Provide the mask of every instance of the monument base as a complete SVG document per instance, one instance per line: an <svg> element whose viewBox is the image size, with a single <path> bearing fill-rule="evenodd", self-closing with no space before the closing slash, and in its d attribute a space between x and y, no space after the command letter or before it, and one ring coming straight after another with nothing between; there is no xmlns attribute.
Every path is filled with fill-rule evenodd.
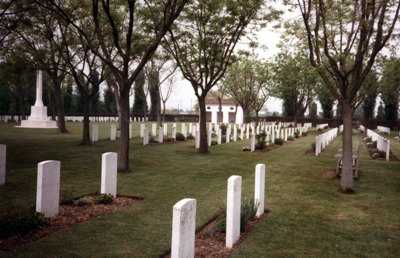
<svg viewBox="0 0 400 258"><path fill-rule="evenodd" d="M17 126L19 127L24 128L57 128L57 126L56 121L52 121L49 116L48 118L47 115L47 107L45 106L31 106L31 115L29 116L27 120L22 120L21 122L21 126Z"/></svg>

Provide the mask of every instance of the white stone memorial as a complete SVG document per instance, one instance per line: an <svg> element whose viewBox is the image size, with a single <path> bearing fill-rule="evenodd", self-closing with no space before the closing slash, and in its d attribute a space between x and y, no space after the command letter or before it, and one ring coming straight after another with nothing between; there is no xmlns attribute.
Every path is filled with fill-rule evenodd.
<svg viewBox="0 0 400 258"><path fill-rule="evenodd" d="M251 152L254 152L255 150L255 134L253 134L255 133L251 134L251 139L250 144Z"/></svg>
<svg viewBox="0 0 400 258"><path fill-rule="evenodd" d="M163 131L163 127L159 127L158 132L158 141L159 143L163 143L164 136Z"/></svg>
<svg viewBox="0 0 400 258"><path fill-rule="evenodd" d="M4 185L5 184L6 174L6 145L0 144L0 185Z"/></svg>
<svg viewBox="0 0 400 258"><path fill-rule="evenodd" d="M212 130L208 130L207 133L207 140L208 146L211 146L212 140Z"/></svg>
<svg viewBox="0 0 400 258"><path fill-rule="evenodd" d="M227 201L226 222L226 247L232 248L235 243L240 237L240 224L241 202L241 197L242 177L234 175L228 179Z"/></svg>
<svg viewBox="0 0 400 258"><path fill-rule="evenodd" d="M111 126L110 139L112 140L116 140L116 136L117 132L116 127L113 123Z"/></svg>
<svg viewBox="0 0 400 258"><path fill-rule="evenodd" d="M146 128L144 128L143 133L143 137L144 135L143 140L143 145L148 145L149 143L149 130Z"/></svg>
<svg viewBox="0 0 400 258"><path fill-rule="evenodd" d="M52 217L57 215L59 210L59 200L60 178L60 161L49 160L38 163L37 178L37 183L36 206L36 211L43 213L45 217Z"/></svg>
<svg viewBox="0 0 400 258"><path fill-rule="evenodd" d="M254 200L257 207L257 211L256 216L259 217L264 213L265 190L265 164L257 164L255 170L255 191Z"/></svg>
<svg viewBox="0 0 400 258"><path fill-rule="evenodd" d="M97 142L98 140L98 131L99 133L98 125L94 124L96 125L92 125L92 142Z"/></svg>
<svg viewBox="0 0 400 258"><path fill-rule="evenodd" d="M153 123L152 126L152 136L155 137L156 137L157 133L157 124Z"/></svg>
<svg viewBox="0 0 400 258"><path fill-rule="evenodd" d="M200 131L196 130L198 131L195 131L195 136L196 134L195 141L195 145L196 149L199 149L200 145Z"/></svg>
<svg viewBox="0 0 400 258"><path fill-rule="evenodd" d="M172 131L171 136L174 141L176 140L176 133L177 129L176 131L176 125L172 127Z"/></svg>
<svg viewBox="0 0 400 258"><path fill-rule="evenodd" d="M140 137L143 138L144 136L143 130L146 129L146 125L145 124L141 124L140 127Z"/></svg>
<svg viewBox="0 0 400 258"><path fill-rule="evenodd" d="M173 206L172 234L171 249L171 258L193 258L195 253L195 236L196 214L196 199L191 199L187 198L180 201Z"/></svg>
<svg viewBox="0 0 400 258"><path fill-rule="evenodd" d="M217 138L217 143L218 145L222 143L222 130L220 129L218 129Z"/></svg>
<svg viewBox="0 0 400 258"><path fill-rule="evenodd" d="M132 135L133 137L132 132L132 124L129 124L129 139L132 139Z"/></svg>
<svg viewBox="0 0 400 258"><path fill-rule="evenodd" d="M43 105L42 97L43 93L42 76L42 71L38 70L40 71L37 71L36 84L36 100L34 106L31 106L31 113L27 120L22 120L21 122L21 126L19 127L26 128L57 128L57 126L56 122L51 120L51 118L47 116L47 107Z"/></svg>
<svg viewBox="0 0 400 258"><path fill-rule="evenodd" d="M114 197L116 197L117 191L117 160L118 156L117 153L112 152L102 153L102 158L101 179L101 194L110 194Z"/></svg>

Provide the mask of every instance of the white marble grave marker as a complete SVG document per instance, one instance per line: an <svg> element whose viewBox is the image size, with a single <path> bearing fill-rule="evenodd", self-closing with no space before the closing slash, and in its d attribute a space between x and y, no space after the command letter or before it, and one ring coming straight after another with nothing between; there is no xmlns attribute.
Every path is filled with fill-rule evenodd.
<svg viewBox="0 0 400 258"><path fill-rule="evenodd" d="M152 126L152 135L154 138L157 134L157 124L153 123Z"/></svg>
<svg viewBox="0 0 400 258"><path fill-rule="evenodd" d="M159 143L163 143L164 134L163 133L163 127L159 127L158 134L158 141Z"/></svg>
<svg viewBox="0 0 400 258"><path fill-rule="evenodd" d="M0 144L0 185L4 185L5 184L6 172L6 145Z"/></svg>
<svg viewBox="0 0 400 258"><path fill-rule="evenodd" d="M141 124L140 129L140 137L143 138L144 136L144 129L146 129L146 125L145 124Z"/></svg>
<svg viewBox="0 0 400 258"><path fill-rule="evenodd" d="M180 201L173 206L172 234L171 249L171 258L194 258L195 242L195 233L196 211L196 199L185 198Z"/></svg>
<svg viewBox="0 0 400 258"><path fill-rule="evenodd" d="M102 153L102 158L101 179L101 194L110 194L114 197L116 197L117 189L117 157L118 157L117 153L113 152Z"/></svg>
<svg viewBox="0 0 400 258"><path fill-rule="evenodd" d="M265 164L257 164L255 170L255 191L254 200L257 207L257 211L256 216L259 217L264 213L265 183Z"/></svg>
<svg viewBox="0 0 400 258"><path fill-rule="evenodd" d="M129 124L129 139L132 139L132 135L133 137L132 132L132 124Z"/></svg>
<svg viewBox="0 0 400 258"><path fill-rule="evenodd" d="M217 144L221 144L222 142L222 130L220 129L218 129L217 134L218 134L217 137Z"/></svg>
<svg viewBox="0 0 400 258"><path fill-rule="evenodd" d="M176 133L177 129L176 131L176 125L172 127L172 131L171 135L174 141L175 141L176 137Z"/></svg>
<svg viewBox="0 0 400 258"><path fill-rule="evenodd" d="M231 176L228 180L227 200L226 223L226 247L232 248L235 243L240 237L240 224L241 202L241 198L242 176Z"/></svg>
<svg viewBox="0 0 400 258"><path fill-rule="evenodd" d="M97 142L98 140L98 131L99 133L98 125L94 124L93 126L92 124L92 142Z"/></svg>
<svg viewBox="0 0 400 258"><path fill-rule="evenodd" d="M251 135L251 143L250 144L251 148L251 152L254 152L255 150L255 135L253 132Z"/></svg>
<svg viewBox="0 0 400 258"><path fill-rule="evenodd" d="M198 130L194 133L196 134L195 141L195 145L196 149L199 149L200 145L200 131Z"/></svg>
<svg viewBox="0 0 400 258"><path fill-rule="evenodd" d="M111 126L111 128L110 139L112 140L116 140L116 127L113 123Z"/></svg>
<svg viewBox="0 0 400 258"><path fill-rule="evenodd" d="M36 211L43 213L45 217L52 217L58 214L59 208L59 199L60 177L60 161L49 160L38 163L37 178L37 183L36 206Z"/></svg>
<svg viewBox="0 0 400 258"><path fill-rule="evenodd" d="M212 130L208 130L207 133L208 131L207 136L207 140L208 146L211 146L212 140Z"/></svg>
<svg viewBox="0 0 400 258"><path fill-rule="evenodd" d="M143 133L143 145L148 145L149 143L149 130L146 128L144 128Z"/></svg>

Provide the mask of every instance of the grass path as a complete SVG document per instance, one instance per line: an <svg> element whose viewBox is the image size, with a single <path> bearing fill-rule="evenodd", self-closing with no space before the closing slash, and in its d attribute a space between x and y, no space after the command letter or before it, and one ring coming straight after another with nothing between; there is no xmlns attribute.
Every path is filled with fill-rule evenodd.
<svg viewBox="0 0 400 258"><path fill-rule="evenodd" d="M118 193L146 198L138 204L97 219L74 226L10 252L0 252L0 257L157 257L170 247L172 206L182 198L196 198L198 203L196 224L198 228L216 213L226 197L226 180L231 175L241 175L243 179L243 196L253 196L254 168L257 163L265 163L267 171L266 182L266 208L271 211L253 231L234 253L235 257L398 257L400 252L400 163L370 160L364 148L360 165L360 179L355 184L356 194L348 195L339 193L339 180L326 177L326 172L336 169L334 155L341 144L341 137L336 138L317 158L306 154L314 138L314 134L269 152L259 153L240 152L241 147L249 144L245 141L210 147L210 154L197 154L192 140L184 143L143 146L137 136L131 142L130 162L133 172L118 174ZM0 124L0 142L7 145L8 164L7 185L0 187L0 210L34 206L36 185L36 164L41 161L51 159L61 160L61 193L76 196L100 190L100 175L101 153L118 150L118 142L103 140L89 147L78 145L80 137L80 123L71 124L67 125L71 133L67 135L60 135L51 130L13 129L10 124ZM107 139L109 123L100 123L100 139ZM135 122L134 135L138 135L139 124ZM357 145L361 136L355 135L353 144Z"/></svg>

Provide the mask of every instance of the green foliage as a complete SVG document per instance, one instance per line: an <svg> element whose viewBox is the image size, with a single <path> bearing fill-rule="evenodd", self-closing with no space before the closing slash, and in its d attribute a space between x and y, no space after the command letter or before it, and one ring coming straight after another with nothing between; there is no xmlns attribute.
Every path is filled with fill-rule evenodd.
<svg viewBox="0 0 400 258"><path fill-rule="evenodd" d="M194 136L190 134L191 135L189 135L185 138L188 140L193 140L196 138Z"/></svg>
<svg viewBox="0 0 400 258"><path fill-rule="evenodd" d="M376 99L378 95L378 90L380 86L379 84L377 71L371 70L370 74L367 77L362 89L365 93L365 97L363 101L362 106L364 113L364 119L373 119L374 117L375 107L376 103Z"/></svg>
<svg viewBox="0 0 400 258"><path fill-rule="evenodd" d="M132 112L138 114L143 114L148 111L147 110L147 103L145 94L144 90L145 80L145 76L143 71L141 72L140 72L136 78L134 85L134 101L133 105Z"/></svg>
<svg viewBox="0 0 400 258"><path fill-rule="evenodd" d="M315 141L311 143L311 147L314 152L316 148L316 142Z"/></svg>
<svg viewBox="0 0 400 258"><path fill-rule="evenodd" d="M307 136L308 134L308 132L302 132L302 136Z"/></svg>
<svg viewBox="0 0 400 258"><path fill-rule="evenodd" d="M221 133L222 135L226 135L227 127L227 125L226 124L222 124L220 125Z"/></svg>
<svg viewBox="0 0 400 258"><path fill-rule="evenodd" d="M9 211L1 215L0 220L0 239L4 239L12 236L19 235L23 235L44 225L46 222L44 215L41 213L37 213L33 208L28 210L20 211Z"/></svg>
<svg viewBox="0 0 400 258"><path fill-rule="evenodd" d="M320 84L317 90L318 97L320 104L321 102L321 106L323 113L323 118L332 118L333 116L333 107L335 100L332 95L328 88L325 86L326 85Z"/></svg>
<svg viewBox="0 0 400 258"><path fill-rule="evenodd" d="M113 196L110 194L99 194L101 195L97 195L93 197L93 203L98 204L102 204L106 205L107 204L111 204L113 201Z"/></svg>
<svg viewBox="0 0 400 258"><path fill-rule="evenodd" d="M279 145L283 145L284 141L282 138L275 138L274 140L274 144Z"/></svg>
<svg viewBox="0 0 400 258"><path fill-rule="evenodd" d="M299 138L300 134L299 131L296 130L294 133L295 138Z"/></svg>
<svg viewBox="0 0 400 258"><path fill-rule="evenodd" d="M266 148L266 137L267 135L265 131L261 132L260 134L256 135L256 138L257 142L255 146L255 149L260 150L262 150Z"/></svg>
<svg viewBox="0 0 400 258"><path fill-rule="evenodd" d="M290 141L294 141L294 137L292 136L290 136L286 138L288 139L286 140Z"/></svg>
<svg viewBox="0 0 400 258"><path fill-rule="evenodd" d="M240 232L244 232L246 227L248 223L254 219L256 215L258 207L255 203L253 198L246 197L242 199L241 206L240 227ZM222 233L226 232L226 204L222 204L221 210L223 213L219 218L214 229L215 232L222 232Z"/></svg>
<svg viewBox="0 0 400 258"><path fill-rule="evenodd" d="M381 88L381 93L382 93L381 97L384 103L384 116L385 120L394 121L398 118L399 97L400 93L400 83L399 85L400 77L400 58L393 58L384 62L382 79Z"/></svg>
<svg viewBox="0 0 400 258"><path fill-rule="evenodd" d="M185 141L186 140L185 136L181 133L177 132L176 135L176 141Z"/></svg>

